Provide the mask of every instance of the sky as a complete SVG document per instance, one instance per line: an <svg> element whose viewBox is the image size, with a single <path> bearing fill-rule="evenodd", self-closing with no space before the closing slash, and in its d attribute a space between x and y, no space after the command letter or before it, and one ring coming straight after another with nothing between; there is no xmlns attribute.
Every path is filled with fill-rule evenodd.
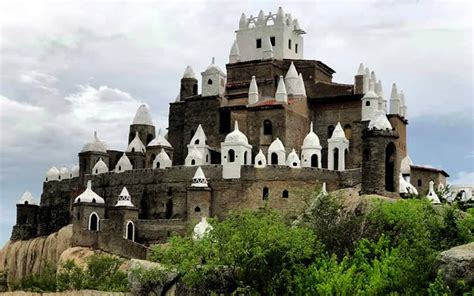
<svg viewBox="0 0 474 296"><path fill-rule="evenodd" d="M174 101L179 91L180 79L187 65L191 65L198 76L210 63L213 56L224 70L242 12L256 16L260 10L276 12L279 6L296 18L305 32L304 58L320 60L336 70L333 82L352 83L360 61L375 72L383 84L385 96L389 98L391 83L396 82L399 90L404 90L408 111L408 151L415 164L444 168L451 176L449 182L453 184L474 183L473 8L472 1L426 1L422 0L350 1L145 1L0 1L0 246L8 240L16 217L16 202L25 190L30 190L38 201L45 173L53 165L70 167L78 162L77 154L85 143L91 140L94 130L112 149L125 150L127 142L128 127L139 105L144 102L150 107L153 121L158 128L166 129L169 103Z"/></svg>

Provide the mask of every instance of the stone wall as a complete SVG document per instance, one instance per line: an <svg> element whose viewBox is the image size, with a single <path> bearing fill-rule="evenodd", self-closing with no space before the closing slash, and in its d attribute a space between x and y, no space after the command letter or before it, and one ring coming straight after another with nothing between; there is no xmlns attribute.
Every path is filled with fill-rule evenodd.
<svg viewBox="0 0 474 296"><path fill-rule="evenodd" d="M439 170L430 168L426 168L414 166L412 166L410 173L410 182L417 190L420 195L426 195L429 190L429 183L431 180L434 181L435 190L439 189L438 188L439 184L446 186L447 177Z"/></svg>

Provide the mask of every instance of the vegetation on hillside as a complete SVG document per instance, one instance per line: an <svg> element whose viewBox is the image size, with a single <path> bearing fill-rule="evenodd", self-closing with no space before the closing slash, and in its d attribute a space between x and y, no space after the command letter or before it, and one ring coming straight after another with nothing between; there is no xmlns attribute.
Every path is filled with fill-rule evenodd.
<svg viewBox="0 0 474 296"><path fill-rule="evenodd" d="M153 259L178 272L184 283L191 289L219 293L236 293L270 295L322 295L342 294L346 295L365 294L375 295L395 293L406 294L425 294L438 295L471 291L472 287L465 287L462 282L450 290L443 282L433 265L439 253L454 246L473 241L474 225L473 212L465 213L449 205L433 207L427 200L414 199L410 200L385 201L376 199L364 200L347 206L339 196L316 194L315 201L295 223L275 212L267 209L234 213L224 221L211 220L214 230L202 240L194 240L190 237L173 236L166 247L155 246Z"/></svg>

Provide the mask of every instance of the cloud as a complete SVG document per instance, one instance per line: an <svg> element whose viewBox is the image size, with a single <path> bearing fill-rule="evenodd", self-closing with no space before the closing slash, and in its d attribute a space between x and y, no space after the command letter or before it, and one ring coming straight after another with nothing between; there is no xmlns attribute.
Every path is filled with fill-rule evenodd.
<svg viewBox="0 0 474 296"><path fill-rule="evenodd" d="M474 171L469 172L463 171L459 172L458 172L455 178L449 182L450 184L463 185L474 185Z"/></svg>

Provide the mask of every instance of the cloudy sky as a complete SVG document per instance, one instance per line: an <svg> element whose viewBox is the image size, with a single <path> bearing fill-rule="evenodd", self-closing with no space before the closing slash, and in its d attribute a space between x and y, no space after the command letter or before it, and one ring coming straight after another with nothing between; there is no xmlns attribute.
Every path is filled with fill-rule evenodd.
<svg viewBox="0 0 474 296"><path fill-rule="evenodd" d="M0 245L7 240L15 220L15 203L24 190L30 190L37 199L41 195L43 175L51 165L70 167L77 162L77 154L83 144L91 138L95 129L111 148L125 149L129 124L139 103L148 103L156 126L167 128L168 103L174 100L179 90L179 80L186 66L191 65L197 74L205 69L213 56L224 69L241 13L257 15L260 9L275 12L280 5L295 17L306 32L304 58L320 60L336 70L334 81L350 84L360 62L370 67L382 81L386 96L393 81L405 92L409 115L409 152L414 162L444 168L451 176L450 183L474 183L474 154L473 41L473 7L470 2L450 1L305 1L278 2L270 1L220 1L198 2L166 1L159 2L145 1L15 1L0 1Z"/></svg>

